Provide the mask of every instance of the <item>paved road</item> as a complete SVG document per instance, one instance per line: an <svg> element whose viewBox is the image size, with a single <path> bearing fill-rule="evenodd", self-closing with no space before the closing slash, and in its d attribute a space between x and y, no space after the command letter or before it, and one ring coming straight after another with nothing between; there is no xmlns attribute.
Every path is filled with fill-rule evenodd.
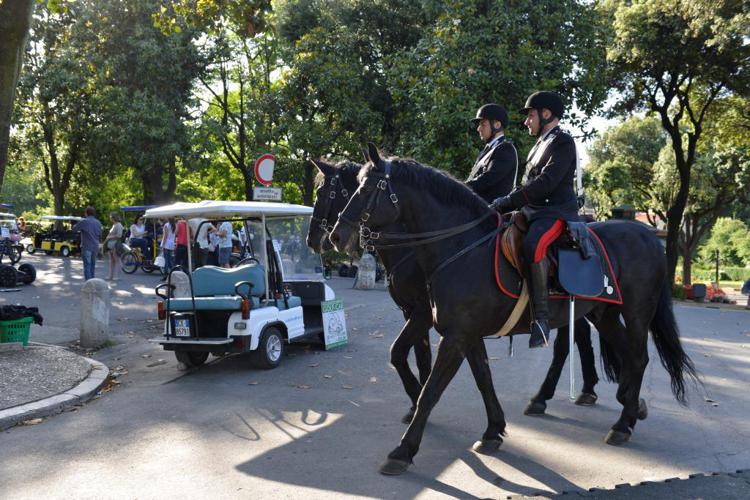
<svg viewBox="0 0 750 500"><path fill-rule="evenodd" d="M484 407L465 363L433 412L414 465L404 477L388 478L378 474L376 469L404 432L400 419L409 404L388 361L388 348L402 324L401 316L384 291L359 292L348 289L352 280L334 279L331 283L348 308L349 346L329 353L305 346L292 347L278 370L254 371L244 356L225 357L187 375L177 372L173 356L144 341L156 331L154 299L148 295L157 278L138 274L118 283L113 322L116 345L93 355L111 367L124 366L128 371L119 387L76 411L55 416L36 426L14 428L0 434L0 490L3 498L175 497L328 498L336 496L390 498L485 497L561 492L668 478L699 472L723 472L750 467L750 397L746 388L750 372L750 312L678 305L676 309L686 348L704 377L706 390L692 389L690 407L680 407L670 395L668 377L653 348L642 391L651 416L639 424L630 444L617 449L601 441L620 413L613 384L599 383L599 404L592 408L577 407L567 400L567 387L561 385L544 418L523 417L523 406L543 378L552 350L529 350L517 345L515 358L507 358L507 340L487 340L495 385L509 423L507 439L496 456L479 456L469 449L485 427ZM80 260L32 258L42 267L38 285L12 295L44 305L48 325L32 334L38 340L68 343L78 312L75 298L80 286Z"/></svg>

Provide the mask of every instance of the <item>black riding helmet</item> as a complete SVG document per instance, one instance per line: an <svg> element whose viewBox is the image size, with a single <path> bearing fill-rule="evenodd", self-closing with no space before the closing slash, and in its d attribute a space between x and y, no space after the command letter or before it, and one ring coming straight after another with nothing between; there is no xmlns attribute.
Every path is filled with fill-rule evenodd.
<svg viewBox="0 0 750 500"><path fill-rule="evenodd" d="M503 128L507 127L509 120L508 113L502 106L492 103L484 105L477 110L476 117L472 120L475 125L482 119L487 119L491 125L493 134L499 130L492 127L492 121L499 121Z"/></svg>
<svg viewBox="0 0 750 500"><path fill-rule="evenodd" d="M525 107L518 111L521 115L526 115L530 109L536 109L539 117L540 122L539 135L541 135L543 129L552 119L544 119L543 114L543 109L548 109L555 118L562 119L564 112L564 105L561 98L557 93L549 91L539 91L529 96L526 102Z"/></svg>

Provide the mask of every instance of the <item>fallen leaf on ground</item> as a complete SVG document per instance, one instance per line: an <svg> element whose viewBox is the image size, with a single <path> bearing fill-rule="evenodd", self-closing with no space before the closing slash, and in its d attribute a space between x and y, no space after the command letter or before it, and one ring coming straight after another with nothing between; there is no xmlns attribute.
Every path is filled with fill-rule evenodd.
<svg viewBox="0 0 750 500"><path fill-rule="evenodd" d="M26 420L21 422L21 425L28 426L36 425L44 421L43 420L42 418L34 418L32 419Z"/></svg>
<svg viewBox="0 0 750 500"><path fill-rule="evenodd" d="M370 377L369 381L372 383L377 383L377 378L373 376L374 377Z"/></svg>
<svg viewBox="0 0 750 500"><path fill-rule="evenodd" d="M248 382L248 385L258 385L258 382L256 381L252 381Z"/></svg>
<svg viewBox="0 0 750 500"><path fill-rule="evenodd" d="M167 363L167 361L163 359L158 359L158 360L154 362L147 365L147 367L153 367L165 364Z"/></svg>
<svg viewBox="0 0 750 500"><path fill-rule="evenodd" d="M342 388L347 389L353 389L353 386L346 385L342 385Z"/></svg>
<svg viewBox="0 0 750 500"><path fill-rule="evenodd" d="M715 402L714 401L713 399L709 398L705 398L705 401L711 403Z"/></svg>
<svg viewBox="0 0 750 500"><path fill-rule="evenodd" d="M345 359L353 359L352 356L344 356Z"/></svg>
<svg viewBox="0 0 750 500"><path fill-rule="evenodd" d="M142 354L142 358L146 359L151 357L151 354Z"/></svg>
<svg viewBox="0 0 750 500"><path fill-rule="evenodd" d="M494 357L490 357L490 360L499 360L499 358L497 357L492 356Z"/></svg>
<svg viewBox="0 0 750 500"><path fill-rule="evenodd" d="M308 365L308 366L312 368L320 366L319 365L319 363L315 363Z"/></svg>
<svg viewBox="0 0 750 500"><path fill-rule="evenodd" d="M296 387L300 389L310 389L310 386L305 384L298 384Z"/></svg>
<svg viewBox="0 0 750 500"><path fill-rule="evenodd" d="M332 375L329 375L325 374L327 375L322 376L327 379L331 379L333 378Z"/></svg>

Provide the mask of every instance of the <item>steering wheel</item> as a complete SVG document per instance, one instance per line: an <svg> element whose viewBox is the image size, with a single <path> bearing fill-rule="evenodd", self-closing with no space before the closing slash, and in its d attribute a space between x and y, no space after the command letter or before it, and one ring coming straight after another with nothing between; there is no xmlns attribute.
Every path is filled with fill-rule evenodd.
<svg viewBox="0 0 750 500"><path fill-rule="evenodd" d="M253 257L246 257L238 262L235 266L239 266L244 264L255 263L256 265L260 265L260 263L258 259Z"/></svg>

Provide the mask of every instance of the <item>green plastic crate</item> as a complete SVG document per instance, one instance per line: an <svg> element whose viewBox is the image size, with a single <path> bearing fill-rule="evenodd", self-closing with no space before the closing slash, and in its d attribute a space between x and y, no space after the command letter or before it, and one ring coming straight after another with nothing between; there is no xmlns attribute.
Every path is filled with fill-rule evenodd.
<svg viewBox="0 0 750 500"><path fill-rule="evenodd" d="M13 320L0 321L0 343L17 342L22 342L25 347L28 344L30 328L33 318L31 317L26 317Z"/></svg>

